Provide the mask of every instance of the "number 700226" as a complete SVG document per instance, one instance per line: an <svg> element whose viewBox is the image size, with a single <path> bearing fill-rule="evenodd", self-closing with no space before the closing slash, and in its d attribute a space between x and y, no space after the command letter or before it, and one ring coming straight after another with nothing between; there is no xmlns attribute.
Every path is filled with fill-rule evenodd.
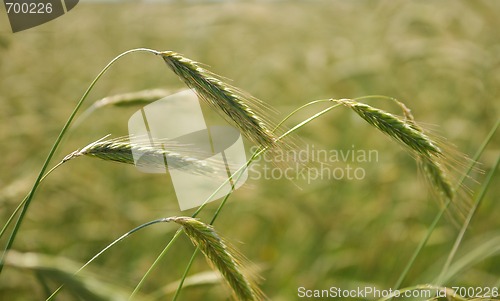
<svg viewBox="0 0 500 301"><path fill-rule="evenodd" d="M53 9L52 7L52 3L11 3L7 2L5 3L7 11L8 14L12 13L17 14L48 14L52 13Z"/></svg>
<svg viewBox="0 0 500 301"><path fill-rule="evenodd" d="M451 287L455 293L455 295L458 295L462 297L471 298L484 297L489 298L494 297L492 298L497 298L499 295L499 288L497 287Z"/></svg>

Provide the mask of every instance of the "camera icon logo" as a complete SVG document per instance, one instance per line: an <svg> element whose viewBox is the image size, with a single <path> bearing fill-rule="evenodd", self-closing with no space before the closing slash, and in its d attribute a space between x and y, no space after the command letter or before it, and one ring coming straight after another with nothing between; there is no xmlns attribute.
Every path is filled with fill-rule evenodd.
<svg viewBox="0 0 500 301"><path fill-rule="evenodd" d="M186 210L223 197L244 184L248 177L248 171L240 167L245 166L247 160L241 134L237 129L229 126L207 126L198 98L193 90L186 90L161 99L145 106L136 112L129 118L128 127L130 138L130 143L145 144L163 150L165 154L163 164L149 164L140 151L132 151L136 168L142 172L149 173L169 173L178 201L181 210Z"/></svg>

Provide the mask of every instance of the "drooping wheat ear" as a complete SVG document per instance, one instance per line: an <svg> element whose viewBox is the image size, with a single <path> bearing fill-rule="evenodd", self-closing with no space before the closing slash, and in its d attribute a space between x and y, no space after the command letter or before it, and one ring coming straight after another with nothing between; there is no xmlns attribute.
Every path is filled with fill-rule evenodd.
<svg viewBox="0 0 500 301"><path fill-rule="evenodd" d="M417 159L426 177L432 186L435 187L440 194L442 199L448 199L452 200L455 196L455 192L448 175L448 173L445 162L445 154L440 152L439 156L432 158L426 156L418 155ZM410 109L402 102L394 100L401 108L406 121L412 128L424 134L424 129L419 125L417 123Z"/></svg>
<svg viewBox="0 0 500 301"><path fill-rule="evenodd" d="M464 204L460 204L456 198L456 190L453 186L450 179L450 173L447 167L449 158L438 144L432 140L416 122L411 112L403 103L396 101L403 111L405 120L382 110L352 100L342 99L340 100L332 100L340 103L350 108L366 121L397 141L403 144L415 157L429 183L438 193L440 201L444 204L448 200L454 203L454 212L462 216Z"/></svg>
<svg viewBox="0 0 500 301"><path fill-rule="evenodd" d="M98 108L111 105L114 106L124 107L129 106L140 106L145 105L162 98L171 95L173 92L165 89L152 89L148 90L145 90L133 92L114 95L103 98L95 102L92 106Z"/></svg>
<svg viewBox="0 0 500 301"><path fill-rule="evenodd" d="M194 218L188 217L171 217L165 219L166 223L171 221L183 226L186 235L190 238L194 245L198 247L206 257L207 261L221 273L233 292L234 297L239 300L263 300L264 296L262 292L252 280L249 276L245 275L242 263L241 255L228 246L212 227Z"/></svg>
<svg viewBox="0 0 500 301"><path fill-rule="evenodd" d="M106 161L111 161L128 164L134 164L142 167L157 168L165 169L166 165L170 168L180 169L195 174L211 175L217 172L219 167L217 162L200 159L209 156L191 150L189 145L182 145L173 141L161 140L135 139L138 141L131 143L127 137L123 137L105 140L106 136L86 146L80 150L75 151L65 157L62 162L65 162L82 155L99 158ZM191 152L194 155L187 155ZM134 160L134 155L137 160Z"/></svg>
<svg viewBox="0 0 500 301"><path fill-rule="evenodd" d="M412 150L418 153L429 157L434 155L438 156L442 154L442 150L426 135L412 126L412 125L389 113L379 109L370 106L366 104L346 99L339 100L332 100L350 108L358 114L362 118L370 124L374 126L384 133L388 135Z"/></svg>
<svg viewBox="0 0 500 301"><path fill-rule="evenodd" d="M247 94L217 78L213 73L203 68L196 62L184 57L177 53L170 51L165 51L160 54L170 69L189 87L194 89L198 96L235 126L241 130L242 134L255 143L262 146L272 148L276 142L276 136L271 132L272 127L269 123L258 110L257 106L262 104L259 100Z"/></svg>
<svg viewBox="0 0 500 301"><path fill-rule="evenodd" d="M465 217L465 213L470 205L468 199L465 188L464 186L460 185L456 188L452 183L450 176L450 164L448 162L454 158L448 158L454 154L462 160L468 161L469 160L465 155L461 154L457 151L450 151L450 147L446 145L440 147L444 152L438 156L431 158L417 154L417 161L427 181L438 193L438 195L443 205L450 201L452 213L450 216L454 216ZM407 122L416 130L424 133L425 131L415 120L409 108L399 101L395 100L402 110Z"/></svg>

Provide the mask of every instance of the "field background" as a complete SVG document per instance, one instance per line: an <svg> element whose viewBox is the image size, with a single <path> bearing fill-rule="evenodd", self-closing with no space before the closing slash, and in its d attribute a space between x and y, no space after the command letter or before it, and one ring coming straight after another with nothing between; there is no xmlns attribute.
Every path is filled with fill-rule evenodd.
<svg viewBox="0 0 500 301"><path fill-rule="evenodd" d="M231 79L232 83L277 108L282 116L306 102L323 98L350 98L374 94L392 96L407 103L416 118L471 157L499 118L500 66L500 1L438 1L367 1L195 3L100 3L82 1L71 13L36 28L12 35L4 13L0 13L0 220L4 222L30 188L56 136L84 90L104 65L122 51L138 47L175 51L210 66L211 71ZM397 145L342 107L302 129L299 134L308 143L324 149L371 149L379 151L379 161L363 165L367 177L360 181L318 181L298 187L288 180L255 180L232 196L214 227L261 269L263 291L273 300L297 300L297 288L326 289L332 286L347 289L365 285L391 289L440 208L426 188L413 159ZM44 300L44 284L54 291L62 277L50 268L62 267L72 272L114 239L138 225L160 217L193 214L180 211L168 176L142 174L132 167L83 157L64 165L41 185L14 246L14 251L44 254L47 269L35 273L20 260L6 267L0 279L0 300ZM85 283L100 295L127 296L177 229L174 225L157 225L133 235L101 256L76 283ZM466 255L473 260L445 283L449 286L499 286L500 260L497 242L500 238L500 186L492 184L467 233L457 258L462 264ZM124 58L106 74L93 91L87 104L104 96L152 88L183 89L183 85L156 56L141 53ZM116 135L126 134L128 117L138 108L105 108L92 115L66 138L55 160L109 133ZM432 282L438 275L459 230L447 220L442 220L402 286ZM187 239L179 240L147 280L140 297L172 298L169 285L180 278L194 248ZM179 300L227 300L229 291L217 283L184 288ZM500 141L498 133L480 160L482 169L488 171L499 153ZM190 273L211 271L201 255ZM317 111L319 106L294 117L291 124L299 122ZM60 300L81 300L67 288L60 296ZM201 216L207 222L218 205L215 201ZM475 193L486 175L475 173L478 183L468 183ZM370 104L400 112L381 100Z"/></svg>

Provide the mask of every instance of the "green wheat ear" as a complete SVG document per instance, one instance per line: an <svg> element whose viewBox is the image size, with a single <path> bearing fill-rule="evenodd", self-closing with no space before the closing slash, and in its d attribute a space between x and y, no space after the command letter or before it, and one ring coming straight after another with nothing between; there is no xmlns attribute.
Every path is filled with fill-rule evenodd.
<svg viewBox="0 0 500 301"><path fill-rule="evenodd" d="M370 124L397 141L401 143L405 146L419 154L426 156L441 155L443 151L426 135L417 129L411 124L402 120L398 117L384 111L356 101L345 99L333 100L350 108L366 121Z"/></svg>
<svg viewBox="0 0 500 301"><path fill-rule="evenodd" d="M413 116L410 111L403 103L396 101L403 111L405 119L404 120L387 112L353 100L341 99L342 100L331 100L342 104L351 109L371 125L375 127L404 146L411 154L413 154L431 187L438 193L439 200L444 205L449 199L453 205L452 209L455 216L463 217L464 209L468 204L461 204L455 188L452 184L448 161L454 158L448 158L448 154L443 151L447 147L441 147L426 134L423 129L415 121Z"/></svg>
<svg viewBox="0 0 500 301"><path fill-rule="evenodd" d="M83 148L75 151L66 156L63 160L64 163L76 157L85 156L97 158L102 160L153 168L160 168L164 169L167 163L170 168L182 170L190 173L202 175L212 175L224 168L221 163L215 160L207 159L209 155L192 149L192 145L185 145L169 140L162 140L136 139L135 143L130 142L129 137L122 137L111 139L103 138L91 143Z"/></svg>
<svg viewBox="0 0 500 301"><path fill-rule="evenodd" d="M239 129L248 139L257 144L264 147L273 148L276 144L276 137L271 130L273 126L263 116L258 107L264 105L259 100L224 82L211 72L199 66L198 63L171 51L165 51L160 54L170 69L189 87L193 89L200 99L201 99L223 116L233 125Z"/></svg>
<svg viewBox="0 0 500 301"><path fill-rule="evenodd" d="M208 262L220 272L233 292L235 299L245 301L251 301L264 300L265 296L258 287L244 271L242 263L244 260L241 255L230 248L211 226L191 217L170 217L165 219L166 222L174 222L182 226L187 236L191 239L192 243L200 249L205 256Z"/></svg>

